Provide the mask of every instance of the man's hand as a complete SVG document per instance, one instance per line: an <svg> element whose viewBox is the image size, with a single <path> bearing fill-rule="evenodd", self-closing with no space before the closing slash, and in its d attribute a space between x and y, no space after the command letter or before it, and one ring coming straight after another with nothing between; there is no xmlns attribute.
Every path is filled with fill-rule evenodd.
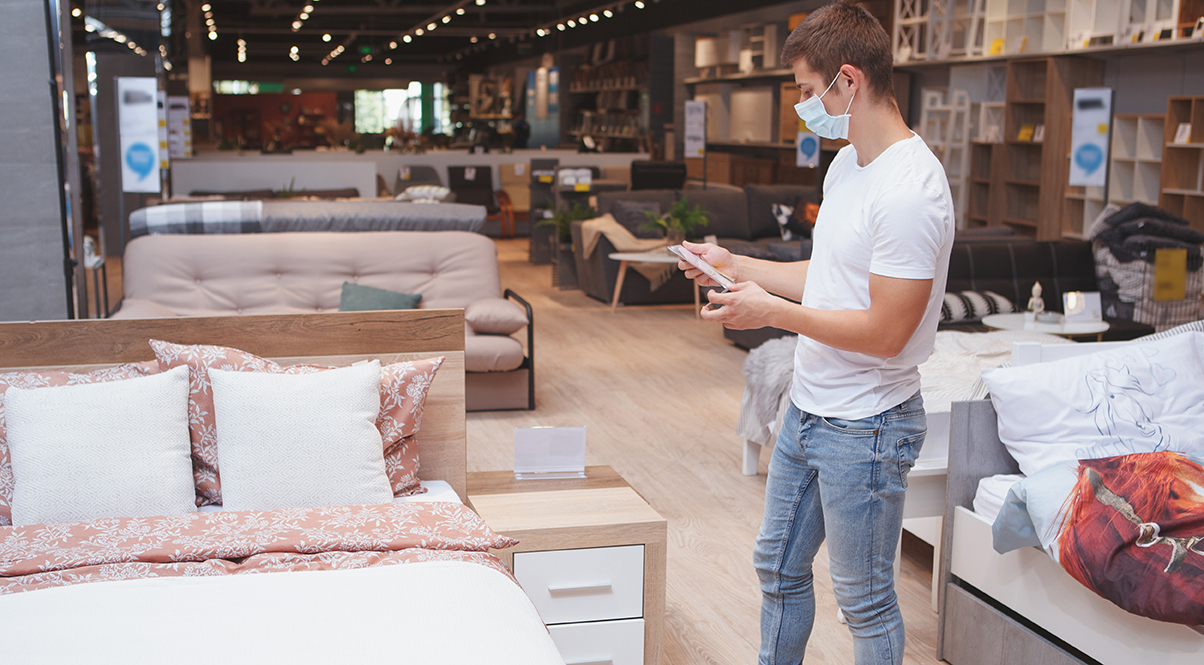
<svg viewBox="0 0 1204 665"><path fill-rule="evenodd" d="M790 303L768 293L754 282L739 282L734 285L729 292L708 292L708 300L718 308L713 310L710 305L703 308L700 315L704 320L721 322L726 328L738 330L754 329L768 326L775 310Z"/></svg>
<svg viewBox="0 0 1204 665"><path fill-rule="evenodd" d="M700 256L703 260L734 281L739 281L733 255L727 250L711 243L694 243L683 240L682 247L686 250ZM696 280L699 286L721 286L704 273L685 261L679 259L677 265L683 272L688 279Z"/></svg>

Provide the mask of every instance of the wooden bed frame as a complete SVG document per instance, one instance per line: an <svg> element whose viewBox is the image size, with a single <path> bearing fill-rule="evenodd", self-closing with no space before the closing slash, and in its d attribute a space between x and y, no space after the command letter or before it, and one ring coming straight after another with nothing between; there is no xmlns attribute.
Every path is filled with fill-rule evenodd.
<svg viewBox="0 0 1204 665"><path fill-rule="evenodd" d="M233 347L286 364L301 362L344 366L365 358L379 358L384 363L438 356L446 357L428 393L420 431L416 439L420 451L422 479L447 481L462 499L466 499L466 465L464 323L463 310L424 309L420 310L198 318L101 320L19 323L0 323L0 372L39 369L82 371L116 364L154 360L149 338L183 344L207 344Z"/></svg>
<svg viewBox="0 0 1204 665"><path fill-rule="evenodd" d="M1082 586L1042 551L1031 547L1000 555L992 549L990 521L973 513L972 505L979 480L992 475L1019 473L1018 466L998 438L997 416L990 400L953 403L943 551L940 579L940 618L937 657L955 665L1054 665L1069 665L1082 663L1182 665L1204 663L1204 637L1181 625L1160 622L1128 613Z"/></svg>

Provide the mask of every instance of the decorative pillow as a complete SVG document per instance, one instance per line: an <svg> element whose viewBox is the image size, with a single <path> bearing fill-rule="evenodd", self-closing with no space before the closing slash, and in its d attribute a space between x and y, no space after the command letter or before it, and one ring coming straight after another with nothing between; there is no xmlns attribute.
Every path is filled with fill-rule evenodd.
<svg viewBox="0 0 1204 665"><path fill-rule="evenodd" d="M1015 311L1015 305L1004 296L990 291L977 292L971 291L963 291L959 293L945 293L942 307L940 323L947 323L967 321L980 321L984 316L1002 313L1011 313Z"/></svg>
<svg viewBox="0 0 1204 665"><path fill-rule="evenodd" d="M364 285L355 284L350 282L344 282L342 288L339 311L356 311L410 309L416 309L422 298L422 294L413 294L401 293Z"/></svg>
<svg viewBox="0 0 1204 665"><path fill-rule="evenodd" d="M982 375L998 416L998 435L1027 477L1057 463L1134 453L1172 451L1195 455L1204 454L1204 438L1200 434L1200 423L1204 421L1204 333L1190 332L1151 342L1133 342L1115 349L1053 362L989 370Z"/></svg>
<svg viewBox="0 0 1204 665"><path fill-rule="evenodd" d="M477 333L510 335L522 329L528 323L525 309L512 301L502 298L487 298L470 303L465 309L465 322Z"/></svg>
<svg viewBox="0 0 1204 665"><path fill-rule="evenodd" d="M100 384L27 389L11 387L4 396L13 479L12 521L15 526L53 522L75 522L102 518L184 514L195 512L188 437L188 369L179 368L162 374Z"/></svg>
<svg viewBox="0 0 1204 665"><path fill-rule="evenodd" d="M286 367L243 351L226 347L199 345L186 346L151 339L160 369L165 370L181 365L189 365L190 371L189 416L193 466L198 506L222 504L220 477L212 394L208 370L212 368L248 372L305 374L332 368L310 365ZM381 368L380 411L376 424L381 434L386 460L386 469L396 497L420 493L418 450L412 438L419 430L423 408L430 384L444 357L426 359L389 364Z"/></svg>
<svg viewBox="0 0 1204 665"><path fill-rule="evenodd" d="M223 506L232 511L388 503L393 495L386 475L381 435L375 424L380 407L381 363L373 362L309 374L277 374L210 369L219 458L221 462Z"/></svg>
<svg viewBox="0 0 1204 665"><path fill-rule="evenodd" d="M643 228L650 222L645 212L650 212L658 216L662 213L660 204L654 201L615 201L612 206L611 213L617 222L626 228L638 238L664 238L663 231Z"/></svg>
<svg viewBox="0 0 1204 665"><path fill-rule="evenodd" d="M159 365L156 360L141 363L121 365L81 374L75 374L58 371L31 371L0 374L0 526L11 525L11 505L13 490L13 478L7 438L6 420L3 397L10 387L23 388L32 388L87 384L128 379L136 377L153 375L159 373Z"/></svg>
<svg viewBox="0 0 1204 665"><path fill-rule="evenodd" d="M777 204L772 204L772 213L779 226L782 241L789 241L794 239L809 238L811 234L811 226L798 218L795 214L799 207Z"/></svg>
<svg viewBox="0 0 1204 665"><path fill-rule="evenodd" d="M395 197L395 200L402 201L408 201L416 203L438 203L443 201L450 193L450 189L439 185L417 185L408 187L400 194Z"/></svg>

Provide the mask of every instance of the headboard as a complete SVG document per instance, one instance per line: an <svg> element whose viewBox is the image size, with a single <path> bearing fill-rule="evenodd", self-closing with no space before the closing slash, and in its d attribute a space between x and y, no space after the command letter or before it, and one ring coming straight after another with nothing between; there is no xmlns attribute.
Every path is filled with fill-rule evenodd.
<svg viewBox="0 0 1204 665"><path fill-rule="evenodd" d="M420 478L446 480L463 500L466 496L466 459L464 338L463 309L426 309L418 310L161 319L89 320L22 323L0 323L0 372L44 368L77 371L115 364L153 360L155 355L147 342L152 338L182 344L207 344L233 347L286 364L301 362L344 365L366 358L380 358L383 363L445 355L445 359L430 388L417 441L421 461Z"/></svg>

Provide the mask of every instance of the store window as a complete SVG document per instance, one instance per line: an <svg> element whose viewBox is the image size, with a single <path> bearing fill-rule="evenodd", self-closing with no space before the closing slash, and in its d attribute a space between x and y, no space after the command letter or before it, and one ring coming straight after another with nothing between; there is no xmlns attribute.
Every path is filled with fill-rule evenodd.
<svg viewBox="0 0 1204 665"><path fill-rule="evenodd" d="M358 90L354 92L355 114L355 129L358 134L379 134L390 128L399 127L415 131L421 130L422 122L421 84L415 81L410 84L408 88L380 90Z"/></svg>

